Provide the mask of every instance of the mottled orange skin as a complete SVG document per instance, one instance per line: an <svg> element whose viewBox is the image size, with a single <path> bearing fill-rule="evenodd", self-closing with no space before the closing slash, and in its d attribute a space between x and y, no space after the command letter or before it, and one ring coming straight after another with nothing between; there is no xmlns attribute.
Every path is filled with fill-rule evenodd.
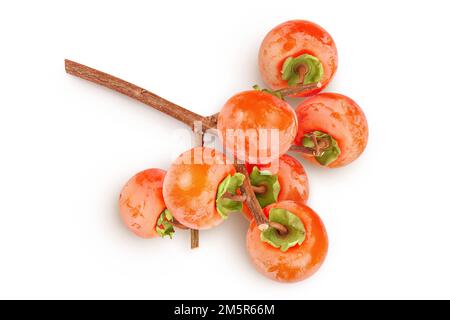
<svg viewBox="0 0 450 320"><path fill-rule="evenodd" d="M239 93L229 99L224 106L219 114L217 127L221 134L219 135L228 151L232 152L239 160L244 160L251 163L268 163L287 152L294 139L297 132L298 125L295 113L290 106L284 101L270 94L259 91L253 90ZM227 134L227 130L235 130L233 132L237 132L236 130L242 130L240 136L245 138L245 144L240 145L239 140ZM274 129L278 130L278 140L270 141L270 130ZM264 129L269 131L267 135L259 135L251 139L252 134ZM268 137L268 143L264 143Z"/></svg>
<svg viewBox="0 0 450 320"><path fill-rule="evenodd" d="M265 242L261 241L260 237L261 231L259 230L255 220L252 220L247 235L247 249L252 260L256 267L261 273L270 278L282 282L295 282L303 280L314 274L320 267L324 261L328 250L328 237L325 227L320 218L314 211L305 205L296 203L292 201L283 201L266 207L263 212L268 216L271 208L279 208L287 210L299 217L305 226L306 233L306 237L302 244L289 248L285 253Z"/></svg>
<svg viewBox="0 0 450 320"><path fill-rule="evenodd" d="M278 173L278 177L280 185L280 193L278 197L278 201L290 200L294 201L298 203L306 203L309 197L309 184L307 175L304 168L299 161L292 157L288 155L283 155L280 159L280 168Z"/></svg>
<svg viewBox="0 0 450 320"><path fill-rule="evenodd" d="M306 203L309 197L309 184L307 175L304 168L298 160L288 155L283 155L279 160L279 164L276 166L264 166L258 165L259 169L262 170L278 167L278 170L271 173L277 174L280 185L280 192L277 201L280 202L286 200L290 200L299 203ZM245 204L242 212L247 219L251 221L253 217L248 207ZM253 165L247 165L248 172L251 173L253 169Z"/></svg>
<svg viewBox="0 0 450 320"><path fill-rule="evenodd" d="M234 166L230 164L225 164L225 156L221 153L209 148L198 147L190 150L184 153L172 164L167 173L163 187L163 195L168 209L177 220L184 225L192 229L208 229L220 224L224 220L217 211L215 203L218 186L228 174L232 175L236 172Z"/></svg>
<svg viewBox="0 0 450 320"><path fill-rule="evenodd" d="M155 228L157 220L162 212L166 207L163 198L162 189L165 175L165 171L158 169L148 169L137 174L129 180L120 193L119 204L120 214L126 226L138 236L144 238L152 238L158 236Z"/></svg>
<svg viewBox="0 0 450 320"><path fill-rule="evenodd" d="M343 95L334 93L322 93L306 100L297 107L296 111L299 122L299 127L297 136L295 140L295 144L300 145L304 135L316 130L321 131L330 135L336 140L341 151L341 155L327 167L333 168L345 166L358 158L365 149L368 141L368 124L365 116L361 108L351 99ZM303 155L307 160L320 165L313 156Z"/></svg>
<svg viewBox="0 0 450 320"><path fill-rule="evenodd" d="M322 90L328 85L336 71L338 64L338 56L336 46L330 34L317 24L308 21L300 20L293 20L280 24L268 33L262 43L259 52L259 67L262 77L266 83L271 89L276 90L288 87L287 81L283 80L281 72L284 61L289 57L296 57L302 54L309 54L319 59L323 65L324 73L321 81L322 87L301 93L293 96L300 97L304 97L316 94Z"/></svg>

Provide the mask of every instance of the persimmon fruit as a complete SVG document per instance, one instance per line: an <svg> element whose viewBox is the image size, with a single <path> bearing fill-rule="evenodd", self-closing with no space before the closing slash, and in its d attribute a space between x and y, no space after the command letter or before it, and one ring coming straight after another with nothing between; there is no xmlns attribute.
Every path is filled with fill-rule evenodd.
<svg viewBox="0 0 450 320"><path fill-rule="evenodd" d="M316 94L325 88L329 83L333 77L338 66L338 55L336 46L334 41L330 34L324 29L315 23L303 20L291 20L283 23L275 27L267 34L262 43L259 50L259 69L262 77L266 84L273 90L277 90L299 84L307 84L320 82L322 86L304 92L292 95L298 97L304 97Z"/></svg>
<svg viewBox="0 0 450 320"><path fill-rule="evenodd" d="M270 221L282 224L288 230L286 234L282 235L275 228L271 227L262 232L253 218L250 224L247 235L247 249L250 257L259 272L272 279L282 282L295 282L303 280L314 274L320 267L323 263L326 257L328 249L328 236L324 225L319 216L311 209L306 205L297 203L293 201L283 201L267 206L263 211Z"/></svg>
<svg viewBox="0 0 450 320"><path fill-rule="evenodd" d="M368 124L365 116L362 110L355 101L344 95L335 93L321 93L300 103L296 109L296 113L299 120L299 126L295 144L302 147L319 148L317 155L301 154L308 160L316 164L332 168L341 167L347 165L355 160L362 154L366 147L368 140Z"/></svg>
<svg viewBox="0 0 450 320"><path fill-rule="evenodd" d="M166 208L162 193L163 183L166 172L164 170L152 168L141 172L132 177L123 188L120 194L119 201L119 209L121 217L126 226L139 237L146 238L162 237L167 236L172 237L175 231L173 227L174 223L172 215Z"/></svg>
<svg viewBox="0 0 450 320"><path fill-rule="evenodd" d="M288 103L277 97L267 92L254 90L239 93L230 98L225 104L221 110L218 116L217 128L220 134L219 135L226 150L230 152L239 160L251 163L269 163L287 152L294 140L297 132L298 125L295 113Z"/></svg>
<svg viewBox="0 0 450 320"><path fill-rule="evenodd" d="M204 147L196 147L181 154L170 167L165 178L163 186L163 196L167 207L177 221L190 228L199 230L212 228L223 222L231 212L238 212L242 210L242 202L231 199L240 193L239 188L242 184L244 178L242 174L238 173L232 164L227 164L225 155L213 149Z"/></svg>

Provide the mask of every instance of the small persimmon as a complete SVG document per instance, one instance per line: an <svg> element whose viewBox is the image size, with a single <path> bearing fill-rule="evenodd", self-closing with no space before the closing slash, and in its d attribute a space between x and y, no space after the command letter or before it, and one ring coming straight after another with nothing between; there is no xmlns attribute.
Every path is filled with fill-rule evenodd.
<svg viewBox="0 0 450 320"><path fill-rule="evenodd" d="M167 209L163 199L162 189L164 179L166 172L160 169L148 169L137 174L131 178L123 188L120 194L119 201L119 209L122 219L126 226L138 236L144 238L151 238L159 236L163 237L167 235L172 238L175 231L173 227L174 224L173 217Z"/></svg>
<svg viewBox="0 0 450 320"><path fill-rule="evenodd" d="M304 97L316 94L325 88L331 80L336 71L338 64L338 58L336 46L332 38L329 33L317 24L303 20L291 20L283 23L277 26L268 33L261 44L259 52L259 69L263 79L272 90L277 90L300 84L307 84L320 82L321 86L315 89L292 95L298 97Z"/></svg>
<svg viewBox="0 0 450 320"><path fill-rule="evenodd" d="M308 160L316 164L332 168L341 167L347 165L357 159L365 149L368 141L368 124L365 116L362 110L355 101L343 95L335 93L321 93L304 101L297 107L296 111L299 122L299 127L295 143L296 145L313 149L318 148L319 154L301 154Z"/></svg>
<svg viewBox="0 0 450 320"><path fill-rule="evenodd" d="M251 259L259 272L272 279L282 282L294 282L303 280L314 274L324 262L328 249L328 239L326 229L319 216L311 209L306 205L297 203L293 201L283 201L268 206L264 210L265 215L268 217L269 221L283 225L288 231L284 234L280 234L278 230L273 227L270 227L264 231L260 230L255 220L252 220L247 233L247 249Z"/></svg>
<svg viewBox="0 0 450 320"><path fill-rule="evenodd" d="M237 159L252 163L269 163L287 152L294 141L298 126L295 113L288 103L276 96L264 91L252 90L239 93L230 98L223 107L218 116L217 129L221 132L219 136L227 150L233 154Z"/></svg>
<svg viewBox="0 0 450 320"><path fill-rule="evenodd" d="M244 177L242 174L236 172L235 167L231 164L227 164L225 155L213 149L202 147L198 147L187 151L178 157L168 170L163 187L163 195L167 207L177 221L192 229L208 229L218 225L225 220L230 212L238 212L242 210L242 201L238 201L232 200L233 196L239 195L239 188L242 184Z"/></svg>

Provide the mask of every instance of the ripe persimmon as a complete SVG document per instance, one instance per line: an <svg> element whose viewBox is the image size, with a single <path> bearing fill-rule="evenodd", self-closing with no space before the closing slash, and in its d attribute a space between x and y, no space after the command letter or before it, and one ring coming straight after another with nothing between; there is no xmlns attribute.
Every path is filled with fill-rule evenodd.
<svg viewBox="0 0 450 320"><path fill-rule="evenodd" d="M160 169L148 169L137 174L131 178L123 188L120 194L119 201L119 208L122 219L127 227L138 236L144 238L151 238L159 236L164 237L165 235L172 237L175 231L173 227L174 225L173 217L167 209L163 199L162 189L164 179L166 172Z"/></svg>
<svg viewBox="0 0 450 320"><path fill-rule="evenodd" d="M286 153L293 142L298 129L297 119L295 113L287 102L267 92L254 90L239 93L230 98L223 107L218 116L217 128L220 132L219 136L226 149L232 153L237 159L252 163L268 163Z"/></svg>
<svg viewBox="0 0 450 320"><path fill-rule="evenodd" d="M176 159L169 169L165 178L163 188L163 195L167 207L177 221L192 229L208 229L218 225L226 218L230 212L238 212L242 210L242 201L235 201L232 197L239 196L239 188L242 184L244 176L236 171L235 167L231 164L227 164L225 155L213 149L202 147L197 147L185 152Z"/></svg>
<svg viewBox="0 0 450 320"><path fill-rule="evenodd" d="M335 93L321 93L304 101L297 107L296 111L299 122L299 129L295 140L295 144L301 147L317 148L317 154L313 155L301 154L308 160L316 164L332 168L345 166L358 158L365 149L368 141L368 124L365 116L362 110L355 101L343 95Z"/></svg>
<svg viewBox="0 0 450 320"><path fill-rule="evenodd" d="M259 272L272 279L282 282L294 282L303 280L309 277L317 271L324 261L328 250L328 239L326 229L320 218L314 211L304 204L299 204L293 201L284 201L270 205L264 209L264 212L271 222L283 225L287 230L287 234L280 234L278 230L273 227L270 227L262 232L253 218L249 227L247 235L247 249L251 259Z"/></svg>
<svg viewBox="0 0 450 320"><path fill-rule="evenodd" d="M299 84L321 83L321 87L293 95L297 97L302 97L314 95L324 89L331 80L336 71L338 64L338 58L336 46L332 38L329 33L317 24L303 20L291 20L283 23L277 26L267 34L260 47L259 54L259 69L263 79L272 90L277 90Z"/></svg>

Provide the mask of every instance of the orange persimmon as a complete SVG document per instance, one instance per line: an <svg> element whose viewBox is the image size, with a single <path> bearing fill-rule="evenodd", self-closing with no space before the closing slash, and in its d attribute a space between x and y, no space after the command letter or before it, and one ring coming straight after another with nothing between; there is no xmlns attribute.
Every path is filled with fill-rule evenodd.
<svg viewBox="0 0 450 320"><path fill-rule="evenodd" d="M263 232L259 229L257 223L253 219L249 227L247 235L247 249L251 259L259 272L270 278L282 282L294 282L303 280L309 277L317 271L324 261L328 250L328 239L326 229L319 216L311 209L308 206L291 201L283 201L269 206L264 209L264 213L269 217L269 220L283 224L288 230L288 234L284 235L280 235L277 230L271 227Z"/></svg>
<svg viewBox="0 0 450 320"><path fill-rule="evenodd" d="M174 230L170 223L170 214L166 217L165 211L166 207L163 198L162 190L164 178L166 173L164 170L156 169L148 169L137 174L131 178L123 188L120 194L119 201L119 208L122 219L126 226L138 236L144 238L150 238L167 235L172 236ZM159 218L162 218L162 223L157 226Z"/></svg>
<svg viewBox="0 0 450 320"><path fill-rule="evenodd" d="M230 98L219 113L217 127L219 131L219 136L227 150L234 154L237 159L252 163L268 163L286 153L293 142L294 141L298 126L296 116L290 105L281 99L269 93L256 90L252 90L239 93Z"/></svg>
<svg viewBox="0 0 450 320"><path fill-rule="evenodd" d="M227 164L225 155L213 149L202 147L198 147L187 151L178 157L168 170L163 187L163 195L167 207L177 221L192 229L208 229L220 224L235 207L238 212L242 206L242 203L237 202L221 198L226 193L236 194L238 186L242 183L242 175L236 172L235 167L231 164ZM233 181L235 179L240 181Z"/></svg>
<svg viewBox="0 0 450 320"><path fill-rule="evenodd" d="M316 164L333 168L345 166L358 158L365 149L368 141L368 124L365 116L362 110L355 101L343 95L335 93L321 93L304 101L297 107L296 112L299 122L299 129L295 140L295 144L305 147L313 147L311 136L314 135L316 140L320 140L329 146L324 148L321 156L308 155L302 154L306 159Z"/></svg>
<svg viewBox="0 0 450 320"><path fill-rule="evenodd" d="M325 88L331 80L336 71L338 64L338 56L336 46L332 38L329 33L317 24L303 20L291 20L283 23L277 26L268 33L260 46L259 55L259 69L263 79L272 90L276 90L302 83L304 84L320 82L322 87L293 95L299 97L311 96L319 92Z"/></svg>

